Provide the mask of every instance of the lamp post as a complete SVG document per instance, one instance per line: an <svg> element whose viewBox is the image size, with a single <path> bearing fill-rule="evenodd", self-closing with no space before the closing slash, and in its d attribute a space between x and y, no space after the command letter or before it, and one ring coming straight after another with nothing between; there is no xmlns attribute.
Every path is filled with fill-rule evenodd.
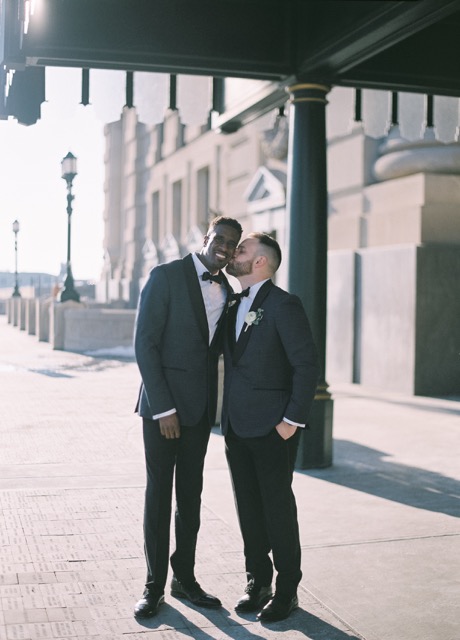
<svg viewBox="0 0 460 640"><path fill-rule="evenodd" d="M12 297L21 297L18 284L18 271L17 266L18 262L17 257L18 252L17 247L17 235L19 231L20 227L18 220L13 221L12 229L15 237L15 284L13 292Z"/></svg>
<svg viewBox="0 0 460 640"><path fill-rule="evenodd" d="M71 228L72 202L74 198L72 191L73 180L77 174L77 158L70 152L61 160L61 177L66 181L67 187L67 210L68 222L67 245L67 271L66 278L64 282L64 287L60 296L60 301L63 302L70 300L80 302L80 297L74 286L74 281L71 268Z"/></svg>

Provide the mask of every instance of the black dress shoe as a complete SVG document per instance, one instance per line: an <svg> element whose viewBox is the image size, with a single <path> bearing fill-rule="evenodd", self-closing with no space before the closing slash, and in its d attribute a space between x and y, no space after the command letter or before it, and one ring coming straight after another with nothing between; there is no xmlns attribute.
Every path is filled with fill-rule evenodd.
<svg viewBox="0 0 460 640"><path fill-rule="evenodd" d="M245 593L238 601L235 607L236 612L251 612L260 610L272 597L273 595L271 586L258 586L252 578L248 583L245 589Z"/></svg>
<svg viewBox="0 0 460 640"><path fill-rule="evenodd" d="M298 607L298 600L297 596L293 596L290 600L283 600L276 596L267 604L257 616L258 620L262 622L276 622L288 618L292 611Z"/></svg>
<svg viewBox="0 0 460 640"><path fill-rule="evenodd" d="M222 606L221 601L216 597L206 593L196 581L192 583L182 584L174 575L171 584L171 596L188 600L193 604L199 607L210 608L218 608Z"/></svg>
<svg viewBox="0 0 460 640"><path fill-rule="evenodd" d="M161 593L152 593L146 592L140 600L136 604L134 608L134 616L138 618L147 618L154 617L158 612L159 606L164 603L164 595Z"/></svg>

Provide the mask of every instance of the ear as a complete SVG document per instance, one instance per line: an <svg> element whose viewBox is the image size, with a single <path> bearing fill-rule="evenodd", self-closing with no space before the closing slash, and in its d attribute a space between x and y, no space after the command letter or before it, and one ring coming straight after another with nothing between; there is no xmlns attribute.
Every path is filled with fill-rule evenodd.
<svg viewBox="0 0 460 640"><path fill-rule="evenodd" d="M254 262L254 263L258 268L266 266L267 262L267 257L263 255L258 255Z"/></svg>

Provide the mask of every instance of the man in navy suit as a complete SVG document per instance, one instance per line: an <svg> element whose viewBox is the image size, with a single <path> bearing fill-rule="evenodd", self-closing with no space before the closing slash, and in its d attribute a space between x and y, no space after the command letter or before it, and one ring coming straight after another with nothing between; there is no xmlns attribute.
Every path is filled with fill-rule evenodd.
<svg viewBox="0 0 460 640"><path fill-rule="evenodd" d="M238 278L243 289L242 294L235 294L229 305L224 350L225 369L222 426L226 441L226 451L244 545L245 561L248 580L245 592L235 607L238 612L259 611L258 618L265 623L286 619L298 605L297 588L301 578L301 554L296 504L291 485L300 431L306 424L315 393L319 374L318 359L308 320L299 298L275 286L271 279L281 263L281 251L277 242L267 234L251 233L239 246L227 267L227 273ZM273 563L277 572L275 595L272 591Z"/></svg>
<svg viewBox="0 0 460 640"><path fill-rule="evenodd" d="M170 559L173 572L171 594L203 607L221 607L220 601L201 588L194 575L195 553L199 527L204 460L211 428L215 421L217 398L217 368L221 344L223 317L231 287L221 270L232 257L241 236L241 226L236 220L220 216L211 221L201 252L154 268L141 293L136 320L134 344L136 357L142 379L140 394L136 409L142 418L147 477L144 514L144 542L147 567L147 578L143 596L136 604L134 611L136 617L150 617L156 615L159 605L163 602L169 562L169 542L173 480L175 475L176 510L175 515L176 548Z"/></svg>

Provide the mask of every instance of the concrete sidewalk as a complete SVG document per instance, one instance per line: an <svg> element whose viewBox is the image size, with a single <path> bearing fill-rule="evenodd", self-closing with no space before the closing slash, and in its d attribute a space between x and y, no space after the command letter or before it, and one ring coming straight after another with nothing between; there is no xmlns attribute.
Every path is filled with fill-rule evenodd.
<svg viewBox="0 0 460 640"><path fill-rule="evenodd" d="M238 616L232 609L245 584L242 549L223 449L223 440L216 429L212 435L206 465L202 518L196 572L203 587L221 598L224 606L220 611L203 611L168 595L158 617L141 624L132 617L132 606L142 592L145 570L142 545L144 467L140 420L132 412L139 382L137 366L131 361L59 352L12 327L0 315L0 640L24 639L131 640L194 638L205 640L309 639L314 640L460 640L460 481L460 402L377 393L350 385L335 386L334 465L331 469L295 473L303 555L303 578L299 592L301 607L289 620L266 627L257 622L254 615Z"/></svg>

